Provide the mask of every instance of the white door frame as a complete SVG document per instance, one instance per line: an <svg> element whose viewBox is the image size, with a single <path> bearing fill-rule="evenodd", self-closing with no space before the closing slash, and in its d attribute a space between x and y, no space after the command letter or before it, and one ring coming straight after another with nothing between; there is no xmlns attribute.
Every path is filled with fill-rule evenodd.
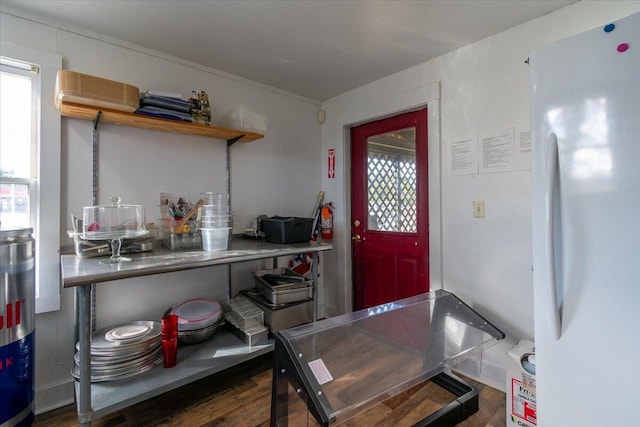
<svg viewBox="0 0 640 427"><path fill-rule="evenodd" d="M345 228L333 240L334 251L337 251L335 276L326 270L324 284L338 292L336 313L325 313L329 316L353 311L353 296L350 220L351 216L350 144L350 128L356 125L385 118L427 106L429 187L429 255L430 289L440 289L442 285L442 253L441 192L440 81L388 97L379 101L357 106L336 116L334 140L336 144L337 153L344 161L339 163L337 176L339 180L337 184L335 198L343 208L338 210L335 222ZM323 184L327 184L326 180L323 176Z"/></svg>

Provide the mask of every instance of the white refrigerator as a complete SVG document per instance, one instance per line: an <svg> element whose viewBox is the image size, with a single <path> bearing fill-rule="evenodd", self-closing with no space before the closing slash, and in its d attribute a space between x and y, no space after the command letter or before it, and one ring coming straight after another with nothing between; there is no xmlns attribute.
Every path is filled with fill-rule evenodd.
<svg viewBox="0 0 640 427"><path fill-rule="evenodd" d="M537 425L543 427L601 427L640 426L640 17L638 13L533 51L530 56L531 125L532 135L532 214L536 376Z"/></svg>

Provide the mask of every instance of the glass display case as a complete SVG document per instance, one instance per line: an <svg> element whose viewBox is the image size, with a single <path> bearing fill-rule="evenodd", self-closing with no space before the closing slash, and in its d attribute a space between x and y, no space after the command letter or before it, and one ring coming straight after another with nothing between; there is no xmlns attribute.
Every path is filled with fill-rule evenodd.
<svg viewBox="0 0 640 427"><path fill-rule="evenodd" d="M271 425L280 427L309 425L326 426L338 425L383 401L417 384L431 380L459 397L435 413L425 417L421 425L441 425L443 417L448 425L453 425L477 411L477 392L473 387L450 374L448 370L463 359L480 352L504 338L503 333L454 295L438 289L428 293L283 331L275 334L275 355L271 415Z"/></svg>

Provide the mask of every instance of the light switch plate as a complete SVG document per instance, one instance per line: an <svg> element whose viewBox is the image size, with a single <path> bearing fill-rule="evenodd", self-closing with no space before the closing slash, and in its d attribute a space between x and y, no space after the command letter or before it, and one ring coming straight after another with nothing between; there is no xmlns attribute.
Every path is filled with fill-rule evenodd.
<svg viewBox="0 0 640 427"><path fill-rule="evenodd" d="M484 218L485 216L485 205L484 200L474 200L473 203L473 217L476 218Z"/></svg>

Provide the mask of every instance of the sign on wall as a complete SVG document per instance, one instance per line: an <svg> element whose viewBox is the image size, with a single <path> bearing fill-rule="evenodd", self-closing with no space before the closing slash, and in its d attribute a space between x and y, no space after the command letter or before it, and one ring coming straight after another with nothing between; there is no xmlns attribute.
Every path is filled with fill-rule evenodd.
<svg viewBox="0 0 640 427"><path fill-rule="evenodd" d="M335 148L330 148L332 149L328 149L328 178L330 179L334 179L335 177Z"/></svg>

